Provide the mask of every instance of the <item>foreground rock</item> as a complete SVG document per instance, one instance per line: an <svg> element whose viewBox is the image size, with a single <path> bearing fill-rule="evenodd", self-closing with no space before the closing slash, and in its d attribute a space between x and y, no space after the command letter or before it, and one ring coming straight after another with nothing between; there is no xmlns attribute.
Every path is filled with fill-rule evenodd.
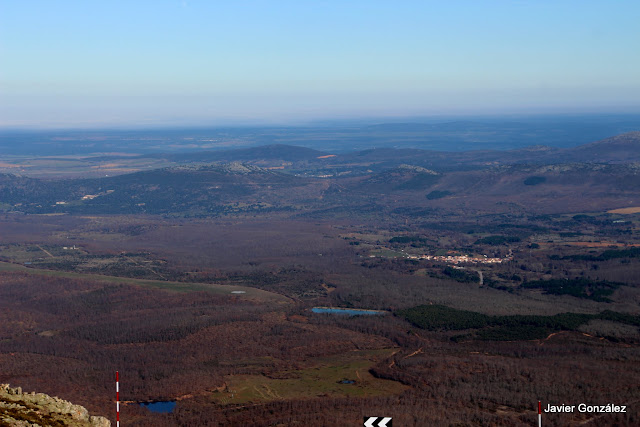
<svg viewBox="0 0 640 427"><path fill-rule="evenodd" d="M54 426L93 427L111 427L111 422L104 417L90 416L88 412L84 407L41 393L23 393L20 387L10 389L9 384L1 384L0 389L0 425L19 426Z"/></svg>

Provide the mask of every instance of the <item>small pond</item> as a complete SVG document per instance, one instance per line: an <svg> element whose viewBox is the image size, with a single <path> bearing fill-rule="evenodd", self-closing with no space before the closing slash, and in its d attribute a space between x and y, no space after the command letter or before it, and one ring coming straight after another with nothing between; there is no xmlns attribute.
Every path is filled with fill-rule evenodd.
<svg viewBox="0 0 640 427"><path fill-rule="evenodd" d="M176 405L176 401L158 401L156 402L142 402L139 404L143 407L148 409L153 412L160 413L171 413L174 409Z"/></svg>
<svg viewBox="0 0 640 427"><path fill-rule="evenodd" d="M321 307L314 307L311 311L315 313L327 313L331 314L352 315L350 316L359 315L383 315L389 313L385 311L375 310L351 309L343 308Z"/></svg>

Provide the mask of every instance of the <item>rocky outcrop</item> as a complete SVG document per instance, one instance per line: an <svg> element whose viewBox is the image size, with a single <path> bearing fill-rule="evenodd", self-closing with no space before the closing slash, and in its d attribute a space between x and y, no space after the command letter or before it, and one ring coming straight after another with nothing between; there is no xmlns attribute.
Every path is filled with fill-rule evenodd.
<svg viewBox="0 0 640 427"><path fill-rule="evenodd" d="M84 407L41 393L23 393L20 387L12 388L7 384L1 384L0 389L0 425L19 426L62 426L85 427L110 427L111 423L107 418L96 416L91 416Z"/></svg>

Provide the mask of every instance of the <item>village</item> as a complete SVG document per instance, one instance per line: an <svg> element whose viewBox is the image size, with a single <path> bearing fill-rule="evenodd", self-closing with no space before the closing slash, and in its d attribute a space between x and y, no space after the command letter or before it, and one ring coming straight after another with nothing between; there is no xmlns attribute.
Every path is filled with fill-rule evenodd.
<svg viewBox="0 0 640 427"><path fill-rule="evenodd" d="M456 254L442 255L433 255L423 254L419 255L409 254L402 250L400 250L404 258L416 260L425 260L434 261L457 265L458 264L498 264L513 260L512 252L510 251L508 256L502 258L496 257L488 257L485 255L481 256L460 255ZM373 258L377 255L369 255Z"/></svg>
<svg viewBox="0 0 640 427"><path fill-rule="evenodd" d="M487 257L486 255L482 257L474 257L466 255L448 255L444 256L430 255L407 255L407 258L414 259L438 261L453 264L461 264L465 263L478 264L497 264L512 260L512 256L501 258Z"/></svg>

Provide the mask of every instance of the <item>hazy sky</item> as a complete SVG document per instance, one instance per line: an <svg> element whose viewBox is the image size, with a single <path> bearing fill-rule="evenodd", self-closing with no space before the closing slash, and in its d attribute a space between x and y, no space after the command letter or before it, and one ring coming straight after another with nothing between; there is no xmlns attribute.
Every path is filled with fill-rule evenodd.
<svg viewBox="0 0 640 427"><path fill-rule="evenodd" d="M0 0L0 126L64 126L207 124L345 117L521 112L640 111L640 1L557 0L503 1L401 1L350 0L332 1L252 1L246 0L128 1Z"/></svg>

